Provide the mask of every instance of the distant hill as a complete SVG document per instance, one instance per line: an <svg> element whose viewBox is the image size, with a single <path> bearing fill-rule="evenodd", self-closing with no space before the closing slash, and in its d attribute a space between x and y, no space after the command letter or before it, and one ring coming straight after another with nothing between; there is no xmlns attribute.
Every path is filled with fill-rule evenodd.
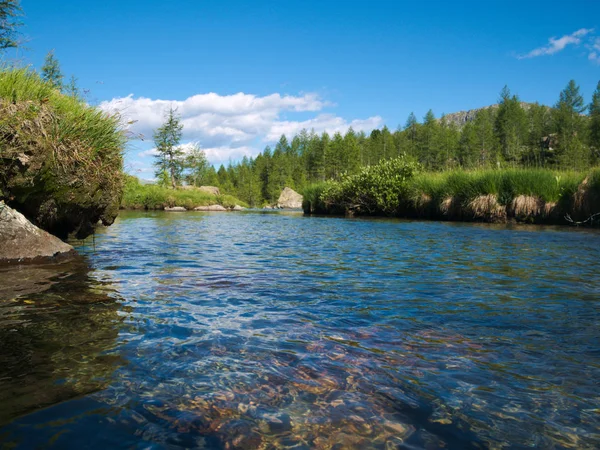
<svg viewBox="0 0 600 450"><path fill-rule="evenodd" d="M460 128L461 128L467 123L475 120L477 113L483 110L490 109L496 109L500 106L497 104L493 104L485 107L452 113L447 114L444 116L448 124L454 124ZM527 111L533 104L531 103L521 102L521 107Z"/></svg>

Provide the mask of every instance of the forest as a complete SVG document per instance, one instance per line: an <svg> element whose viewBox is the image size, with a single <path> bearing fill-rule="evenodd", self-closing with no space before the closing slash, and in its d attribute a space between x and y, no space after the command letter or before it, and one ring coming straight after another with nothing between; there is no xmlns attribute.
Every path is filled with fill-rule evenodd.
<svg viewBox="0 0 600 450"><path fill-rule="evenodd" d="M344 135L338 132L332 135L325 132L319 135L313 131L303 130L290 140L283 135L273 148L268 146L254 158L245 157L239 162L220 166L217 170L208 165L187 182L199 185L217 185L223 191L236 196L253 206L275 203L283 187L288 186L301 192L311 184L339 180L344 176L358 173L361 169L404 154L417 160L422 170L429 172L442 172L451 170L537 168L561 170L584 170L598 164L600 160L600 82L588 104L584 99L576 82L571 80L560 94L556 103L551 107L534 103L524 103L505 86L500 93L498 104L477 110L474 116L460 123L455 113L437 118L431 109L420 122L412 112L403 126L393 131L386 127L374 130L369 134L349 129Z"/></svg>

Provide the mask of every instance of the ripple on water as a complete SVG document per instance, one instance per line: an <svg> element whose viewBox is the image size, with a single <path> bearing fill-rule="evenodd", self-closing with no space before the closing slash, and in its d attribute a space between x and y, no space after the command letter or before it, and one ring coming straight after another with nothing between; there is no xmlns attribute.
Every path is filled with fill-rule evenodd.
<svg viewBox="0 0 600 450"><path fill-rule="evenodd" d="M509 228L474 225L377 220L348 220L276 214L199 214L124 213L116 224L77 246L87 259L86 267L45 273L35 290L0 283L0 292L8 299L0 304L0 401L0 441L27 449L44 443L59 449L86 445L95 448L456 448L597 448L600 441L598 381L600 377L600 345L598 340L600 277L594 266L600 256L600 233L548 228Z"/></svg>

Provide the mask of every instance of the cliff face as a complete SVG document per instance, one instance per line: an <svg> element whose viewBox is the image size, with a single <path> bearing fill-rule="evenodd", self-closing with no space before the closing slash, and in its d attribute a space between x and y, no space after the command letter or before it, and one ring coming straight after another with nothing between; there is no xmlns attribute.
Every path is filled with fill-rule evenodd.
<svg viewBox="0 0 600 450"><path fill-rule="evenodd" d="M500 106L497 104L487 106L483 107L469 110L446 114L444 117L447 123L457 126L458 128L462 128L466 123L471 122L475 120L477 114L481 111L489 109L496 110ZM527 111L531 107L531 103L521 102L521 107Z"/></svg>

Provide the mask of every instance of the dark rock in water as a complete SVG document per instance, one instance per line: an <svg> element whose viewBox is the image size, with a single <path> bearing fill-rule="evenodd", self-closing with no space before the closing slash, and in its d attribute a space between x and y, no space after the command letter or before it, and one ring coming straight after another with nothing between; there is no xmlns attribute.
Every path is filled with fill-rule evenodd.
<svg viewBox="0 0 600 450"><path fill-rule="evenodd" d="M27 220L22 214L9 207L2 201L0 201L0 263L21 262L37 262L75 256L75 252L72 246L68 245L49 233L40 229Z"/></svg>
<svg viewBox="0 0 600 450"><path fill-rule="evenodd" d="M258 448L262 442L262 438L258 432L254 430L251 423L245 420L239 419L232 419L221 424L217 430L217 434L220 436L224 449L241 450L245 449Z"/></svg>

